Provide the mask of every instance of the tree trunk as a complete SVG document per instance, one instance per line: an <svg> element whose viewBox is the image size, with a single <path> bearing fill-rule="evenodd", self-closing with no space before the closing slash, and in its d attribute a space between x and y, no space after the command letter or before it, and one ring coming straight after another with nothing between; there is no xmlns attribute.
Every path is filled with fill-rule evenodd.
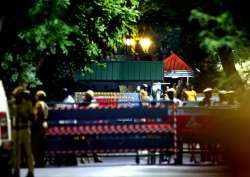
<svg viewBox="0 0 250 177"><path fill-rule="evenodd" d="M235 67L235 65L232 54L232 50L229 48L223 48L219 51L219 55L222 66L226 77L226 85L230 86L231 88L236 90L245 88L244 87L244 84L240 76Z"/></svg>

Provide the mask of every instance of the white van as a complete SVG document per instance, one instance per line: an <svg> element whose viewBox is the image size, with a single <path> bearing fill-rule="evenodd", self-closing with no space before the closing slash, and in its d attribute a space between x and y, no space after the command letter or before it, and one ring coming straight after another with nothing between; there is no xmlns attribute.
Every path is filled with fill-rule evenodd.
<svg viewBox="0 0 250 177"><path fill-rule="evenodd" d="M0 79L0 147L4 144L2 143L7 143L11 141L11 125L10 116L9 112L7 99L5 91L3 85L2 81Z"/></svg>
<svg viewBox="0 0 250 177"><path fill-rule="evenodd" d="M0 176L12 176L12 170L11 155L12 150L11 133L11 125L10 116L9 112L7 99L3 85L2 81L0 79Z"/></svg>

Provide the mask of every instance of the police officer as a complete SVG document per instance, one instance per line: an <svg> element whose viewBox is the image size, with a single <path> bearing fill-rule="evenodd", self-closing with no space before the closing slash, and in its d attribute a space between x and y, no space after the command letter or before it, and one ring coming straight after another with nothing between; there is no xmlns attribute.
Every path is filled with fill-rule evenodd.
<svg viewBox="0 0 250 177"><path fill-rule="evenodd" d="M89 90L85 92L85 99L84 97L85 106L89 108L94 108L98 107L98 103L97 105L95 98L94 100L94 93L95 95L94 91L90 90ZM97 163L103 162L102 161L99 157L97 153L92 153L94 162ZM94 137L93 136L92 141L95 141L96 139L96 137ZM89 143L90 143L91 146L91 139Z"/></svg>
<svg viewBox="0 0 250 177"><path fill-rule="evenodd" d="M15 177L19 177L20 176L20 172L21 150L23 145L24 149L24 150L26 154L26 158L28 167L28 172L27 177L33 177L34 175L33 158L31 146L31 136L30 125L30 121L33 117L33 107L32 102L30 98L30 92L23 87L19 85L13 92L13 93L15 100L11 109L13 117L13 140L14 144L13 153L14 171L14 175Z"/></svg>
<svg viewBox="0 0 250 177"><path fill-rule="evenodd" d="M212 99L211 101L213 90L212 88L207 88L203 90L204 97L200 103L199 101L199 105L202 106L212 106L213 104Z"/></svg>
<svg viewBox="0 0 250 177"><path fill-rule="evenodd" d="M46 131L48 127L47 119L48 117L48 106L45 101L46 97L46 93L42 90L38 90L36 93L35 98L36 98L35 111L35 119L32 128L32 148L35 161L35 166L38 167L43 167L45 164L44 156L45 142L45 137Z"/></svg>
<svg viewBox="0 0 250 177"><path fill-rule="evenodd" d="M220 90L219 93L219 104L222 105L228 105L227 93L228 92L224 90Z"/></svg>

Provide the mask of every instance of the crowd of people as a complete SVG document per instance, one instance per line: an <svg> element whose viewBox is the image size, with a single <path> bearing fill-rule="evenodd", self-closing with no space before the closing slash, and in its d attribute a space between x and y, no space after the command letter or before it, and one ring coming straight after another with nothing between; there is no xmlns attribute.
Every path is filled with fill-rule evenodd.
<svg viewBox="0 0 250 177"><path fill-rule="evenodd" d="M142 84L144 85L140 86L139 95L142 105L148 105L149 103L153 103L156 101L170 101L174 102L177 106L184 106L188 104L186 103L194 103L190 105L205 106L227 105L234 105L239 104L239 103L236 98L235 91L231 90L228 91L223 89L222 90L214 89L209 87L204 89L202 92L198 94L194 88L194 86L189 84L180 86L181 85L175 84L174 84L170 87L167 86L164 90L164 91L161 90L153 91L152 94L147 84Z"/></svg>

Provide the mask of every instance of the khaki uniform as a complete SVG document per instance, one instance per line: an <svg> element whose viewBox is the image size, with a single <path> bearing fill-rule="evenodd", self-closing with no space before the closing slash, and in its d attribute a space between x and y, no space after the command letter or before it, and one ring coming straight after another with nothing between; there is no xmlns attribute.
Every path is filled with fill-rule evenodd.
<svg viewBox="0 0 250 177"><path fill-rule="evenodd" d="M12 136L14 144L13 153L13 157L14 167L17 173L19 173L20 169L21 153L22 146L23 146L26 154L26 159L28 164L28 168L30 173L33 173L34 169L33 162L33 158L31 146L31 140L30 121L31 117L32 119L33 111L33 106L31 101L25 99L21 99L20 103L15 102L12 106L13 124L13 132Z"/></svg>
<svg viewBox="0 0 250 177"><path fill-rule="evenodd" d="M35 160L35 162L36 166L40 167L45 165L44 157L45 153L44 154L45 147L45 143L46 127L44 127L44 123L48 122L47 121L48 115L48 108L47 104L43 101L39 100L41 101L37 101L35 107L35 113L36 117L34 123L32 127L32 145L33 153Z"/></svg>

